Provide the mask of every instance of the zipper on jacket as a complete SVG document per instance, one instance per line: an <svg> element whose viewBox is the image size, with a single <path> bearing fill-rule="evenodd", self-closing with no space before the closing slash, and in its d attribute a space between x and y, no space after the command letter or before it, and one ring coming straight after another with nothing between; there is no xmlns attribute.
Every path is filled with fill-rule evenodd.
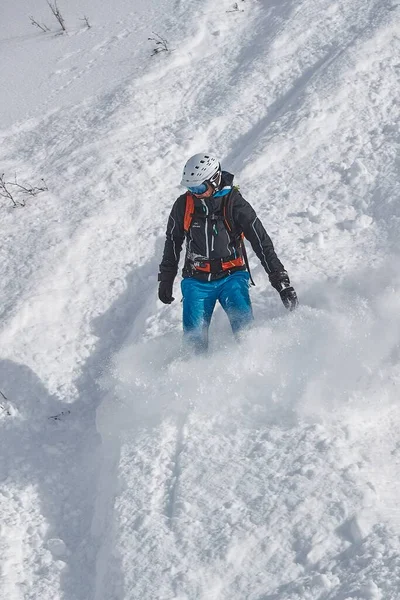
<svg viewBox="0 0 400 600"><path fill-rule="evenodd" d="M206 259L210 259L209 239L208 238L208 219L209 211L206 203L204 199L201 200L206 214L205 223L205 230L206 250Z"/></svg>

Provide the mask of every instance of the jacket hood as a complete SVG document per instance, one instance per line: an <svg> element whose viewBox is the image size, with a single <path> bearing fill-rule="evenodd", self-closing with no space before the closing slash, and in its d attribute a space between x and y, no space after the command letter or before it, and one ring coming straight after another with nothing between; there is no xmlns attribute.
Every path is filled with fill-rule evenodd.
<svg viewBox="0 0 400 600"><path fill-rule="evenodd" d="M231 191L234 177L234 175L228 172L222 170L221 175L221 182L216 192L214 192L213 197L216 198L223 196L227 194Z"/></svg>
<svg viewBox="0 0 400 600"><path fill-rule="evenodd" d="M231 186L233 185L234 175L226 171L222 171L221 184L221 189L226 186Z"/></svg>

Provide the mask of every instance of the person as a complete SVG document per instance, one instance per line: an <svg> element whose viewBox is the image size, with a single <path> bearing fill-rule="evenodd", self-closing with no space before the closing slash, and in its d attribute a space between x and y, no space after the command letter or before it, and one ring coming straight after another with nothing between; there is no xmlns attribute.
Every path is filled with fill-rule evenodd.
<svg viewBox="0 0 400 600"><path fill-rule="evenodd" d="M234 175L222 170L219 160L210 154L200 153L191 157L185 165L181 183L188 190L175 201L168 219L164 250L158 277L159 284L158 297L166 305L173 302L173 284L177 274L182 245L186 239L186 247L181 286L183 298L183 327L185 340L199 353L208 349L208 331L215 305L218 300L227 314L233 332L236 337L253 322L253 314L249 291L251 279L243 237L248 240L268 275L271 284L279 293L285 307L292 311L298 306L298 299L285 268L276 255L273 244L252 206L243 198L238 188L233 185Z"/></svg>

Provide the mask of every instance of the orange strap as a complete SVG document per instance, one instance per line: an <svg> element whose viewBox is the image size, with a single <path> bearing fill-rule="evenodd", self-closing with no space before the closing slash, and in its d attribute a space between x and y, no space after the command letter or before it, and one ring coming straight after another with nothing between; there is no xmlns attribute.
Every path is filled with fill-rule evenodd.
<svg viewBox="0 0 400 600"><path fill-rule="evenodd" d="M228 270L231 268L237 267L244 266L244 260L241 256L237 258L230 261L225 262L221 262L221 269L224 270ZM211 266L210 262L202 261L205 262L204 266L197 266L195 263L194 266L196 270L208 273L212 272L211 271Z"/></svg>
<svg viewBox="0 0 400 600"><path fill-rule="evenodd" d="M194 211L194 200L193 195L188 192L187 191L186 200L186 205L184 219L184 230L186 233L189 231L191 224L192 218Z"/></svg>
<svg viewBox="0 0 400 600"><path fill-rule="evenodd" d="M190 228L193 216L194 210L194 199L193 195L187 192L186 196L186 200L184 220L184 230L187 234ZM225 202L223 213L225 226L229 232L232 232L232 228L229 222L226 214L227 210L226 208L227 204ZM244 235L242 232L240 238L244 240Z"/></svg>
<svg viewBox="0 0 400 600"><path fill-rule="evenodd" d="M225 225L228 231L232 232L232 229L227 218L227 202L224 202L223 213Z"/></svg>
<svg viewBox="0 0 400 600"><path fill-rule="evenodd" d="M242 256L239 257L233 260L225 262L222 263L222 269L224 270L235 267L243 266L244 264L244 260Z"/></svg>

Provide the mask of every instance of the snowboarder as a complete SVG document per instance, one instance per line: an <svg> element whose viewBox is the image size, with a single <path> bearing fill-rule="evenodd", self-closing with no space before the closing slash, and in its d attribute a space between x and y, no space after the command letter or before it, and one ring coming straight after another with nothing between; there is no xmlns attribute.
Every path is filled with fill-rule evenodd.
<svg viewBox="0 0 400 600"><path fill-rule="evenodd" d="M188 191L176 200L171 211L167 226L165 247L158 277L159 285L158 295L162 303L169 304L173 302L173 285L178 269L180 255L183 243L186 237L186 251L181 284L183 299L183 326L185 338L200 353L208 348L208 329L217 299L227 314L235 337L254 320L248 287L252 282L243 240L243 236L248 240L268 275L271 284L279 293L285 307L293 311L298 305L297 295L282 264L276 254L271 240L251 205L243 198L237 187L233 186L234 175L222 170L218 159L209 154L202 153L191 157L185 165L181 183Z"/></svg>

